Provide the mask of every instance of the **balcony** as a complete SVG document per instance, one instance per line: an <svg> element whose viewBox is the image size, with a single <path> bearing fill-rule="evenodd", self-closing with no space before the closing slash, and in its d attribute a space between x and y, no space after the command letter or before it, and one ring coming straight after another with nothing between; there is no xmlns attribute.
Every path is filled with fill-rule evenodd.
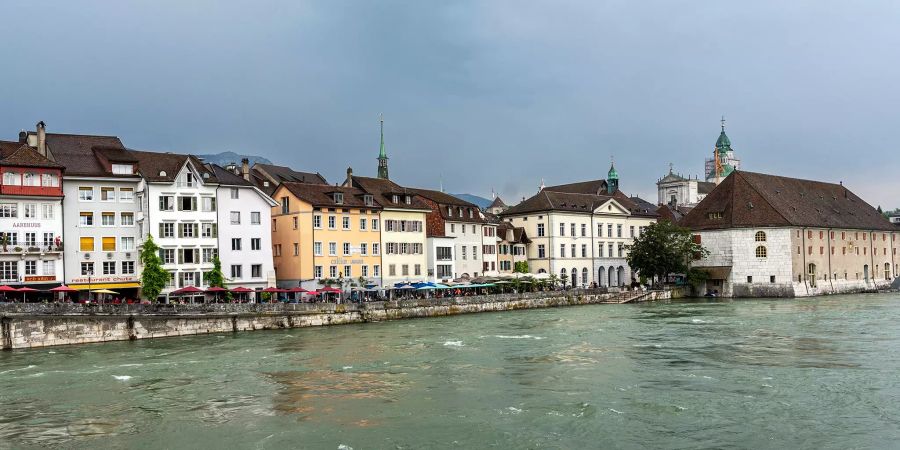
<svg viewBox="0 0 900 450"><path fill-rule="evenodd" d="M62 244L58 245L26 245L9 244L4 246L0 246L0 254L7 254L22 255L23 257L26 255L39 255L52 254L59 255L63 252L64 248Z"/></svg>
<svg viewBox="0 0 900 450"><path fill-rule="evenodd" d="M12 185L0 185L0 194L9 195L47 196L58 197L62 197L63 195L61 186L34 186Z"/></svg>

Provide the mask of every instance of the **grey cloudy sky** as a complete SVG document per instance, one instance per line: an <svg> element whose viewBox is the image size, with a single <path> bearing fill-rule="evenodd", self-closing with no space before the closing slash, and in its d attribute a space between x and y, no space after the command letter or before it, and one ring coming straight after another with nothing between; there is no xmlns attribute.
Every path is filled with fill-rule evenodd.
<svg viewBox="0 0 900 450"><path fill-rule="evenodd" d="M747 170L843 182L873 204L900 207L900 154L894 144L900 96L900 2L776 1L731 2L715 1L323 1L246 2L3 2L0 6L0 122L3 139L14 139L17 131L45 119L51 132L116 134L131 148L203 153L229 150L260 155L299 169L321 171L331 182L341 181L348 165L358 174L375 175L378 140L378 112L384 112L392 178L402 184L437 188L442 177L447 191L489 195L493 187L509 201L535 192L542 177L550 184L604 177L614 154L623 190L655 201L655 181L674 163L677 171L699 175L718 134L720 114L728 117L727 131Z"/></svg>

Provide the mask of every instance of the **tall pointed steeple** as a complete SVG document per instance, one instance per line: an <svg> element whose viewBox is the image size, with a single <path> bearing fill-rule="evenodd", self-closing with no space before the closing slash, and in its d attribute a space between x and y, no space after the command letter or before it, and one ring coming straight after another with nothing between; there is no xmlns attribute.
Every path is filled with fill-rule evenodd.
<svg viewBox="0 0 900 450"><path fill-rule="evenodd" d="M614 194L618 190L619 186L619 178L616 170L614 167L614 159L615 158L611 157L611 165L608 173L607 180L607 194Z"/></svg>
<svg viewBox="0 0 900 450"><path fill-rule="evenodd" d="M381 179L389 179L388 166L388 158L386 154L384 140L383 123L384 125L383 114L381 114L380 117L380 149L378 159L378 166L377 177Z"/></svg>

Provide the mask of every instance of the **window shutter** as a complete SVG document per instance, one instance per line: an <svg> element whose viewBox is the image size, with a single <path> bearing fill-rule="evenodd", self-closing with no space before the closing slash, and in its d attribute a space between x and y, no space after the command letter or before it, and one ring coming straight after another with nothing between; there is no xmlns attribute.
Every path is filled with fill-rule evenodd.
<svg viewBox="0 0 900 450"><path fill-rule="evenodd" d="M179 264L183 264L184 262L184 249L178 249L178 258Z"/></svg>

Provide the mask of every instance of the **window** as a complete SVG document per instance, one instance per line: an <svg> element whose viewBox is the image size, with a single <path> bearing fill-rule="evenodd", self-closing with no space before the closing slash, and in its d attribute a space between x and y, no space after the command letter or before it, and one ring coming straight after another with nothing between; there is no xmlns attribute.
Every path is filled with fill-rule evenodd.
<svg viewBox="0 0 900 450"><path fill-rule="evenodd" d="M261 213L259 212L251 212L250 214L251 220L251 224L253 225L257 225L261 224ZM295 216L295 222L297 218Z"/></svg>
<svg viewBox="0 0 900 450"><path fill-rule="evenodd" d="M162 211L174 211L174 196L160 196L159 199L159 209Z"/></svg>
<svg viewBox="0 0 900 450"><path fill-rule="evenodd" d="M537 236L540 237L544 237L545 235L545 230L544 225L543 223L539 223L538 225L537 223Z"/></svg>
<svg viewBox="0 0 900 450"><path fill-rule="evenodd" d="M93 213L91 212L80 212L79 215L79 225L82 226L93 226L94 222L93 221Z"/></svg>
<svg viewBox="0 0 900 450"><path fill-rule="evenodd" d="M122 212L120 216L120 225L123 226L133 226L134 224L134 214L130 212Z"/></svg>
<svg viewBox="0 0 900 450"><path fill-rule="evenodd" d="M93 188L91 187L79 187L79 200L82 201L93 201Z"/></svg>
<svg viewBox="0 0 900 450"><path fill-rule="evenodd" d="M474 260L478 258L477 253L477 246L472 246L472 259Z"/></svg>
<svg viewBox="0 0 900 450"><path fill-rule="evenodd" d="M757 246L755 252L756 257L759 258L766 258L767 256L767 250L765 246Z"/></svg>
<svg viewBox="0 0 900 450"><path fill-rule="evenodd" d="M115 272L115 267L116 263L113 261L104 261L103 264L103 274L106 275L114 275L116 271Z"/></svg>
<svg viewBox="0 0 900 450"><path fill-rule="evenodd" d="M207 212L211 212L216 211L216 199L213 197L201 197L201 207L202 211Z"/></svg>
<svg viewBox="0 0 900 450"><path fill-rule="evenodd" d="M262 265L260 264L254 264L252 265L251 266L251 277L254 278L262 278Z"/></svg>
<svg viewBox="0 0 900 450"><path fill-rule="evenodd" d="M345 230L350 230L350 218L349 216L345 216L343 217L342 218L342 229Z"/></svg>
<svg viewBox="0 0 900 450"><path fill-rule="evenodd" d="M115 213L111 212L104 212L102 213L101 214L101 225L104 226L115 226Z"/></svg>
<svg viewBox="0 0 900 450"><path fill-rule="evenodd" d="M365 206L373 206L374 202L373 196L371 194L368 194L364 195L364 202Z"/></svg>
<svg viewBox="0 0 900 450"><path fill-rule="evenodd" d="M367 243L360 243L359 251L360 255L364 255L363 256L367 255Z"/></svg>
<svg viewBox="0 0 900 450"><path fill-rule="evenodd" d="M776 282L776 278L773 274L771 277L770 275L770 283L774 283Z"/></svg>
<svg viewBox="0 0 900 450"><path fill-rule="evenodd" d="M613 224L607 224L607 237L613 237Z"/></svg>
<svg viewBox="0 0 900 450"><path fill-rule="evenodd" d="M193 196L183 196L178 198L178 211L197 211L197 198Z"/></svg>
<svg viewBox="0 0 900 450"><path fill-rule="evenodd" d="M135 237L121 237L120 239L121 251L131 251L135 250Z"/></svg>
<svg viewBox="0 0 900 450"><path fill-rule="evenodd" d="M372 255L377 256L379 255L380 249L380 244L378 243L372 243Z"/></svg>
<svg viewBox="0 0 900 450"><path fill-rule="evenodd" d="M559 228L559 232L560 236L565 236L565 225L564 223L560 223Z"/></svg>
<svg viewBox="0 0 900 450"><path fill-rule="evenodd" d="M201 237L208 238L213 238L217 237L217 224L213 223L201 223Z"/></svg>
<svg viewBox="0 0 900 450"><path fill-rule="evenodd" d="M396 276L396 265L394 264L389 264L389 276Z"/></svg>
<svg viewBox="0 0 900 450"><path fill-rule="evenodd" d="M402 265L401 266L401 272L402 276L409 276L409 266L408 264L404 264Z"/></svg>
<svg viewBox="0 0 900 450"><path fill-rule="evenodd" d="M112 252L116 250L116 237L101 237L102 247L102 251Z"/></svg>
<svg viewBox="0 0 900 450"><path fill-rule="evenodd" d="M379 277L380 275L380 265L373 265L373 276L375 277Z"/></svg>
<svg viewBox="0 0 900 450"><path fill-rule="evenodd" d="M33 232L26 232L25 235L25 245L31 247L33 247L37 245L37 233Z"/></svg>
<svg viewBox="0 0 900 450"><path fill-rule="evenodd" d="M299 256L299 243L293 243L293 256Z"/></svg>
<svg viewBox="0 0 900 450"><path fill-rule="evenodd" d="M344 242L342 246L343 254L345 256L347 256L351 254L351 248L350 243Z"/></svg>
<svg viewBox="0 0 900 450"><path fill-rule="evenodd" d="M231 212L230 213L230 223L233 225L240 225L240 212L238 211L233 211Z"/></svg>
<svg viewBox="0 0 900 450"><path fill-rule="evenodd" d="M134 198L134 192L133 188L119 188L119 200L122 202L133 202Z"/></svg>
<svg viewBox="0 0 900 450"><path fill-rule="evenodd" d="M364 277L368 277L368 266L364 265L362 266L361 267L361 276Z"/></svg>
<svg viewBox="0 0 900 450"><path fill-rule="evenodd" d="M331 229L335 229L336 227L336 220L335 216L331 215L332 216L328 216L328 228Z"/></svg>
<svg viewBox="0 0 900 450"><path fill-rule="evenodd" d="M570 226L571 236L574 237L576 236L576 224L574 223L573 222Z"/></svg>
<svg viewBox="0 0 900 450"><path fill-rule="evenodd" d="M461 252L462 250L461 257L462 255L462 260L466 260L467 259L467 255L466 248L465 246L461 246Z"/></svg>
<svg viewBox="0 0 900 450"><path fill-rule="evenodd" d="M37 216L37 211L36 204L24 204L23 206L24 218L36 218Z"/></svg>
<svg viewBox="0 0 900 450"><path fill-rule="evenodd" d="M539 244L538 247L538 258L544 258L546 257L545 250L545 245L543 244Z"/></svg>
<svg viewBox="0 0 900 450"><path fill-rule="evenodd" d="M43 246L48 247L52 246L54 243L54 233L50 232L44 232L43 235Z"/></svg>
<svg viewBox="0 0 900 450"><path fill-rule="evenodd" d="M0 217L7 218L18 218L17 207L17 203L2 203L0 206Z"/></svg>
<svg viewBox="0 0 900 450"><path fill-rule="evenodd" d="M586 244L582 244L581 251L581 256L582 258L586 258L587 256L587 246Z"/></svg>
<svg viewBox="0 0 900 450"><path fill-rule="evenodd" d="M24 275L36 275L37 273L37 261L30 260L24 262Z"/></svg>
<svg viewBox="0 0 900 450"><path fill-rule="evenodd" d="M218 249L212 248L202 248L202 262L207 263L212 262L218 254ZM277 255L280 255L280 246L276 246L279 250Z"/></svg>
<svg viewBox="0 0 900 450"><path fill-rule="evenodd" d="M135 265L134 261L123 261L122 264L122 269L121 273L124 275L131 275L135 274Z"/></svg>
<svg viewBox="0 0 900 450"><path fill-rule="evenodd" d="M233 199L239 199L239 190L240 189L232 187L234 188L230 188L230 198Z"/></svg>
<svg viewBox="0 0 900 450"><path fill-rule="evenodd" d="M455 224L450 224L450 231L451 233L455 233Z"/></svg>
<svg viewBox="0 0 900 450"><path fill-rule="evenodd" d="M714 220L722 219L724 217L724 213L722 212L709 212L707 215L709 219Z"/></svg>
<svg viewBox="0 0 900 450"><path fill-rule="evenodd" d="M116 201L115 188L111 187L101 187L100 190L101 197L100 201Z"/></svg>
<svg viewBox="0 0 900 450"><path fill-rule="evenodd" d="M179 237L188 238L193 238L198 237L198 224L194 223L180 223L179 226Z"/></svg>
<svg viewBox="0 0 900 450"><path fill-rule="evenodd" d="M84 276L90 276L94 274L93 266L93 262L82 262L81 265L81 275Z"/></svg>
<svg viewBox="0 0 900 450"><path fill-rule="evenodd" d="M242 248L241 242L241 238L232 238L231 241L231 247L233 251L240 251Z"/></svg>
<svg viewBox="0 0 900 450"><path fill-rule="evenodd" d="M54 217L54 209L53 204L42 204L42 219L53 219Z"/></svg>
<svg viewBox="0 0 900 450"><path fill-rule="evenodd" d="M349 278L353 277L352 276L352 267L349 265L345 265L342 272L341 276Z"/></svg>
<svg viewBox="0 0 900 450"><path fill-rule="evenodd" d="M622 236L622 224L618 224L616 225L617 237L621 238Z"/></svg>
<svg viewBox="0 0 900 450"><path fill-rule="evenodd" d="M260 250L261 248L261 238L251 238L251 250Z"/></svg>
<svg viewBox="0 0 900 450"><path fill-rule="evenodd" d="M755 241L758 242L765 242L766 240L766 233L762 231L759 231L755 233Z"/></svg>
<svg viewBox="0 0 900 450"><path fill-rule="evenodd" d="M314 228L318 229L322 228L322 216L320 215L314 215L313 218L314 223L313 224Z"/></svg>
<svg viewBox="0 0 900 450"><path fill-rule="evenodd" d="M85 252L89 252L94 251L94 237L80 237L80 251Z"/></svg>
<svg viewBox="0 0 900 450"><path fill-rule="evenodd" d="M160 249L160 258L164 264L175 264L175 249Z"/></svg>
<svg viewBox="0 0 900 450"><path fill-rule="evenodd" d="M314 242L313 248L314 250L314 255L317 256L322 256L322 242Z"/></svg>
<svg viewBox="0 0 900 450"><path fill-rule="evenodd" d="M323 274L323 267L321 266L314 266L314 277L317 278L322 278Z"/></svg>
<svg viewBox="0 0 900 450"><path fill-rule="evenodd" d="M335 256L337 255L337 251L336 242L329 242L328 246L329 250L329 256Z"/></svg>
<svg viewBox="0 0 900 450"><path fill-rule="evenodd" d="M337 278L338 274L337 270L337 266L333 266L333 265L329 267L329 276L332 278Z"/></svg>
<svg viewBox="0 0 900 450"><path fill-rule="evenodd" d="M752 283L752 276L747 276L747 284Z"/></svg>
<svg viewBox="0 0 900 450"><path fill-rule="evenodd" d="M299 218L295 216L295 217L292 218L292 226L294 230L298 229L299 225Z"/></svg>
<svg viewBox="0 0 900 450"><path fill-rule="evenodd" d="M565 257L566 252L566 248L565 244L560 244L560 257Z"/></svg>
<svg viewBox="0 0 900 450"><path fill-rule="evenodd" d="M365 231L367 227L367 219L365 218L360 218L359 223L359 228L361 231Z"/></svg>
<svg viewBox="0 0 900 450"><path fill-rule="evenodd" d="M334 202L339 205L341 205L345 202L344 201L343 193L337 192L338 193L334 193Z"/></svg>
<svg viewBox="0 0 900 450"><path fill-rule="evenodd" d="M371 223L372 225L371 229L374 231L378 231L379 229L379 223L378 219L372 219Z"/></svg>
<svg viewBox="0 0 900 450"><path fill-rule="evenodd" d="M281 200L281 206L282 214L289 214L290 212L290 198L288 197L282 197ZM317 227L321 227L321 219L319 216L319 219Z"/></svg>
<svg viewBox="0 0 900 450"><path fill-rule="evenodd" d="M242 277L242 266L240 265L231 265L231 278L236 279L238 279Z"/></svg>
<svg viewBox="0 0 900 450"><path fill-rule="evenodd" d="M42 271L43 275L55 275L55 269L56 265L54 261L50 260L44 260L46 261L42 261Z"/></svg>
<svg viewBox="0 0 900 450"><path fill-rule="evenodd" d="M581 235L582 237L586 237L586 224L581 224Z"/></svg>
<svg viewBox="0 0 900 450"><path fill-rule="evenodd" d="M451 278L453 274L452 275L451 265L437 265L437 277L443 279Z"/></svg>

